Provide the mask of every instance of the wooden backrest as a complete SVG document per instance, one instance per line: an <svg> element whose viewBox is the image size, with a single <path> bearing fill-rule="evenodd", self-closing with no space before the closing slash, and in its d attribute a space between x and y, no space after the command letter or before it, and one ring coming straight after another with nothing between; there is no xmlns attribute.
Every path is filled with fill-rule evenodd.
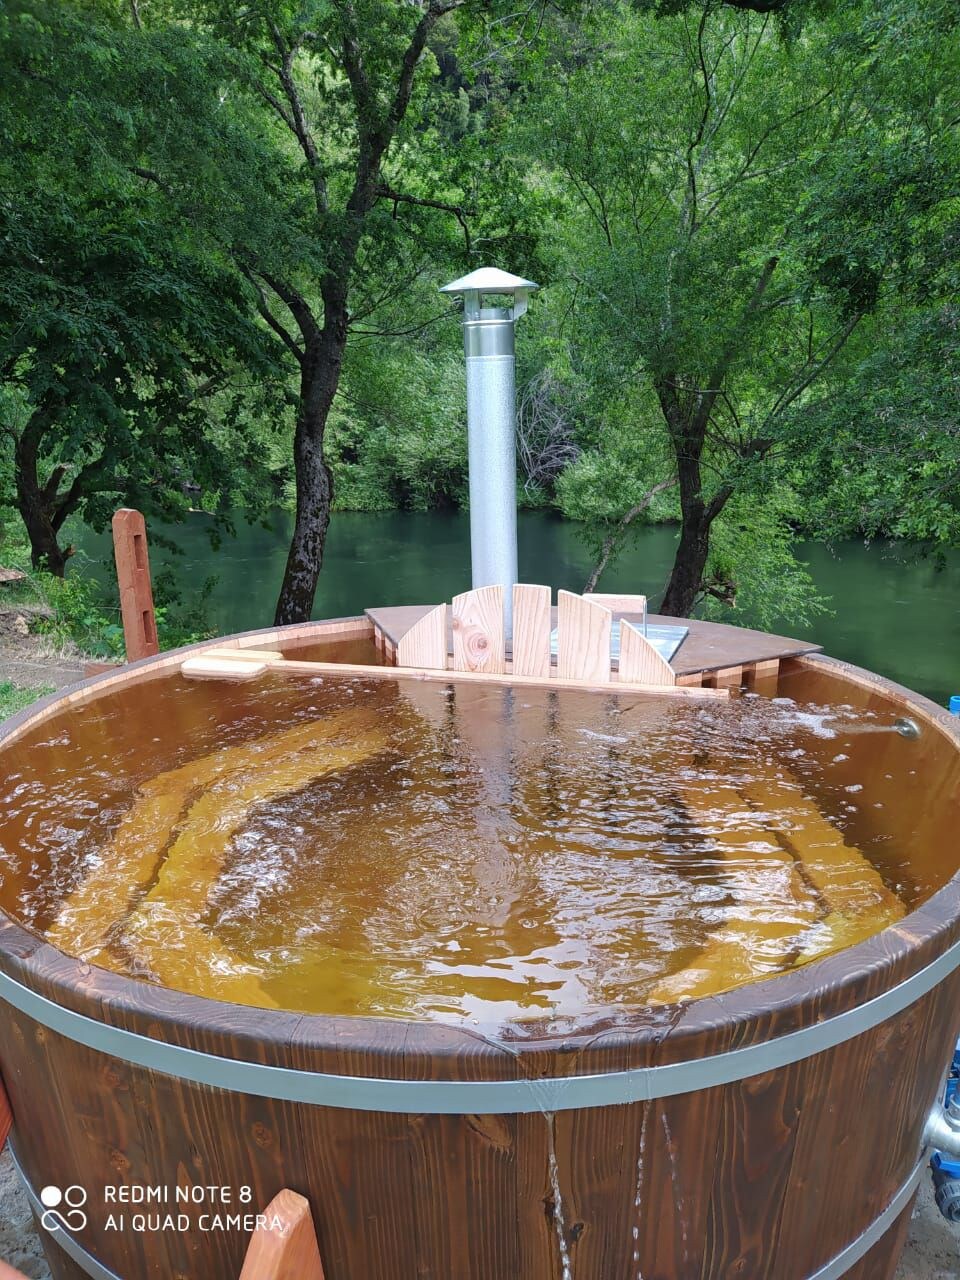
<svg viewBox="0 0 960 1280"><path fill-rule="evenodd" d="M265 1225L259 1225L251 1238L239 1280L324 1280L324 1273L310 1206L304 1197L287 1188L278 1193L263 1212Z"/></svg>
<svg viewBox="0 0 960 1280"><path fill-rule="evenodd" d="M557 662L553 666L551 651L552 618L549 586L517 583L512 593L512 644L509 648L513 675L547 678L551 676L592 684L612 681L611 640L614 613L646 615L646 597L638 595L579 595L563 590L558 591L557 620ZM439 605L421 618L397 643L397 662L400 667L474 672L500 676L508 670L508 646L505 636L503 587L487 586L455 596L451 606ZM665 686L677 683L673 669L637 627L623 617L620 624L619 680ZM449 656L448 630L452 630L452 664Z"/></svg>

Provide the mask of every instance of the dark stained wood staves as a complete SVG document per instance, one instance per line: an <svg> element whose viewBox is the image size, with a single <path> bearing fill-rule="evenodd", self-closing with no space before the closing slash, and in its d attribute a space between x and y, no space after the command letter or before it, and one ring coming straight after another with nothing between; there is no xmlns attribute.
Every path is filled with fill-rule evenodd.
<svg viewBox="0 0 960 1280"><path fill-rule="evenodd" d="M579 1280L805 1280L863 1233L892 1199L920 1159L920 1136L960 1025L960 974L954 973L930 993L870 1032L801 1062L735 1083L648 1103L546 1114L441 1116L371 1113L286 1103L199 1086L86 1050L6 1007L1 1018L0 1068L17 1120L17 1153L32 1185L80 1183L95 1193L106 1184L248 1186L258 1207L288 1189L310 1204L327 1280L561 1280L564 1254ZM83 965L0 914L0 969L36 992L95 1019L208 1054L343 1075L424 1080L530 1079L594 1073L691 1060L771 1039L858 1006L915 974L960 938L960 889L952 864L960 789L960 725L925 700L828 658L804 657L785 664L778 677L782 694L913 716L924 732L913 744L895 735L863 735L859 760L836 765L838 785L852 768L885 769L891 752L913 750L922 781L890 817L892 835L943 885L922 907L864 943L779 977L677 1007L644 1009L565 1034L533 1022L519 1034L359 1017L311 1017L207 1001ZM244 1267L249 1240L238 1232L110 1232L94 1208L78 1242L125 1280L254 1280ZM847 1280L891 1280L910 1213L906 1211ZM111 675L68 695L77 706L116 685L176 669L183 653ZM318 644L323 628L308 627L231 642L263 648ZM52 1241L46 1241L54 1280L78 1280L81 1274ZM366 641L372 629L363 619L335 624L344 644ZM6 737L58 709L50 702L9 722Z"/></svg>

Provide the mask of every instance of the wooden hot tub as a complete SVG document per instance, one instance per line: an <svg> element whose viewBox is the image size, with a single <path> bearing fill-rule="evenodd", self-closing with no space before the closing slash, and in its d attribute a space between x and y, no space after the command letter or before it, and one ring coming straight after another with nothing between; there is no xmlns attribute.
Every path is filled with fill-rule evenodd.
<svg viewBox="0 0 960 1280"><path fill-rule="evenodd" d="M326 1017L240 1007L179 993L82 964L4 914L0 919L0 1069L14 1112L13 1150L34 1201L49 1184L84 1188L83 1226L46 1234L45 1246L56 1280L114 1276L124 1280L235 1280L242 1265L250 1224L201 1227L195 1202L188 1229L137 1229L131 1215L177 1215L181 1205L137 1196L136 1188L201 1189L209 1213L255 1215L285 1186L310 1199L328 1280L717 1280L735 1276L773 1280L883 1280L894 1272L923 1165L922 1135L960 1024L960 878L955 878L960 788L960 725L930 702L867 673L817 655L785 661L771 693L912 717L921 736L863 735L842 770L888 772L908 761L917 783L885 819L937 890L900 922L864 943L775 978L680 1006L638 1011L630 1020L552 1038L531 1027L525 1036L500 1047L459 1026L362 1017ZM161 678L183 659L169 653L86 683L8 720L0 738L0 758L41 723L53 734L63 708L93 707L119 686ZM343 662L370 661L374 628L360 619L250 636L250 646L291 648Z"/></svg>

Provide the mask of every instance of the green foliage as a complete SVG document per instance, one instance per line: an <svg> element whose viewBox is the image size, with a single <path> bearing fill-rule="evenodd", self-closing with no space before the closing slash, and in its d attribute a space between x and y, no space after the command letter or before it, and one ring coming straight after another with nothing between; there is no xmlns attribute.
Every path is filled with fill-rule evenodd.
<svg viewBox="0 0 960 1280"><path fill-rule="evenodd" d="M220 99L218 50L173 27L151 35L119 26L109 6L91 4L84 10L37 0L16 0L0 18L0 187L9 194L0 204L0 408L15 460L16 499L32 539L34 563L62 572L62 552L55 538L74 512L98 528L121 501L174 518L189 505L185 482L201 487L214 513L238 495L254 505L265 486L259 439L249 428L236 385L253 376L264 386L275 376L277 344L257 321L249 284L222 247L222 226L230 207L248 200L252 214L265 174L249 160L257 141ZM209 161L213 147L242 152L246 163L211 181ZM214 422L230 432L230 449L220 449ZM150 166L176 152L164 179Z"/></svg>
<svg viewBox="0 0 960 1280"><path fill-rule="evenodd" d="M25 582L5 589L4 602L13 605L20 604L39 609L34 628L49 640L51 648L111 660L123 660L125 651L117 586L112 576L105 586L82 555L72 557L68 573L63 578L31 567L30 549L19 526L9 517L0 520L0 559L5 567L18 568L26 574ZM217 578L209 576L198 589L185 593L176 580L175 572L170 566L154 576L153 587L159 644L165 650L209 638L216 633L206 611Z"/></svg>
<svg viewBox="0 0 960 1280"><path fill-rule="evenodd" d="M0 512L18 508L31 530L34 561L62 571L71 514L101 528L119 502L174 520L202 505L217 538L237 507L254 514L292 496L294 422L323 398L304 376L303 353L335 375L319 445L332 471L334 507L370 510L463 506L468 496L460 329L435 287L486 260L530 276L545 285L520 327L522 495L578 521L598 558L649 520L711 518L697 607L763 622L817 606L788 552L794 535L904 537L935 548L960 541L960 270L960 13L954 0L643 0L582 10L566 5L520 10L467 0L445 12L383 0L269 0L241 7L223 0L150 0L135 11L121 0L11 0L0 12ZM58 634L103 653L118 651L116 607L77 565L64 584L32 579L56 610ZM165 595L157 584L164 643L203 634L206 619ZM431 18L403 112L395 110L406 52L425 18Z"/></svg>
<svg viewBox="0 0 960 1280"><path fill-rule="evenodd" d="M0 681L0 720L6 719L38 699L53 691L52 686L18 687L8 681Z"/></svg>
<svg viewBox="0 0 960 1280"><path fill-rule="evenodd" d="M463 360L461 352L391 339L358 340L350 346L335 410L329 425L328 452L336 474L335 505L342 510L430 509L463 504L466 490L466 435L463 422L464 400Z"/></svg>
<svg viewBox="0 0 960 1280"><path fill-rule="evenodd" d="M576 317L565 329L566 361L589 386L582 454L557 485L563 511L592 522L590 538L598 542L650 487L678 472L684 524L699 545L727 505L769 508L770 557L756 557L756 538L733 535L740 518L717 525L714 557L703 562L699 595L728 578L760 588L759 563L772 602L783 594L776 562L790 533L772 496L792 482L791 529L812 521L825 533L832 523L817 477L850 468L838 419L852 410L853 386L876 401L860 483L878 485L883 455L891 462L910 432L891 424L939 415L939 429L923 432L923 447L907 447L901 478L914 515L893 527L946 531L959 479L946 405L956 403L955 363L917 340L906 353L902 336L914 321L926 324L955 294L959 177L956 6L887 0L880 4L806 6L802 37L783 40L783 29L751 10L787 10L778 5L658 5L659 21L624 6L595 11L578 35L575 56L560 41L534 69L513 143L531 158L553 199L549 235L557 249L551 271L566 299L551 309ZM862 350L861 331L886 344L881 355ZM890 520L872 503L876 529ZM644 408L624 415L624 401Z"/></svg>
<svg viewBox="0 0 960 1280"><path fill-rule="evenodd" d="M766 630L789 624L809 626L813 618L828 611L828 602L818 594L806 566L794 555L795 532L790 523L791 507L788 494L776 493L763 505L750 498L737 498L729 504L715 523L698 615Z"/></svg>

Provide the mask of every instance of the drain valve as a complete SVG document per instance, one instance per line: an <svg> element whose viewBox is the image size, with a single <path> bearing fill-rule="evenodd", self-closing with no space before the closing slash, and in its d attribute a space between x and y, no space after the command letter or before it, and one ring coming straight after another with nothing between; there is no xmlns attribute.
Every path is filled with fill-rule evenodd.
<svg viewBox="0 0 960 1280"><path fill-rule="evenodd" d="M924 1130L922 1140L925 1148L934 1148L960 1158L960 1101L952 1097L945 1105L939 1102L934 1105L928 1117Z"/></svg>

